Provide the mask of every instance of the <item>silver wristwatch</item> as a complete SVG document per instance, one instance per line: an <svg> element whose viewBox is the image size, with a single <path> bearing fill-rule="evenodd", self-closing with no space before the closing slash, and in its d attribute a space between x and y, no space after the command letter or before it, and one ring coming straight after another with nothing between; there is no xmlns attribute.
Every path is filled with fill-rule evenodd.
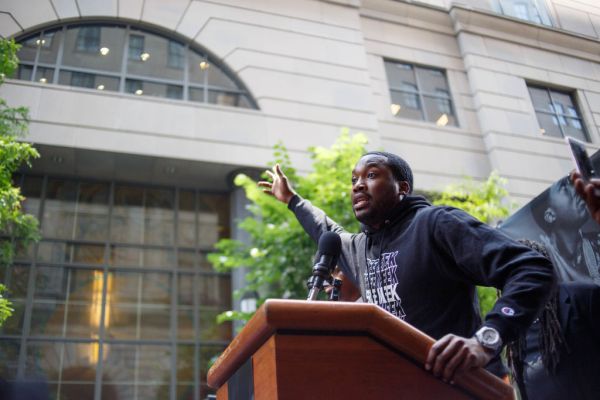
<svg viewBox="0 0 600 400"><path fill-rule="evenodd" d="M479 343L485 348L497 353L499 352L501 348L503 343L499 333L496 329L487 326L483 326L477 331L474 336Z"/></svg>

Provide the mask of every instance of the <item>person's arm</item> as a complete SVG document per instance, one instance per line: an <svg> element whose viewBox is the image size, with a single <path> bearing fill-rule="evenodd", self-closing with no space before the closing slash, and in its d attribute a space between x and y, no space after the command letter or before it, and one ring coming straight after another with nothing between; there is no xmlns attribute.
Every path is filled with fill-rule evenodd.
<svg viewBox="0 0 600 400"><path fill-rule="evenodd" d="M324 232L331 231L339 234L342 242L342 253L339 258L338 263L349 279L356 286L358 286L358 278L354 267L357 265L358 242L354 239L356 235L351 234L326 215L324 211L313 205L308 200L304 199L295 192L289 180L282 170L278 163L276 164L271 171L266 171L273 182L263 181L258 182L258 186L262 188L265 193L273 196L288 206L288 207L295 215L297 219L307 234L317 243L320 237Z"/></svg>
<svg viewBox="0 0 600 400"><path fill-rule="evenodd" d="M461 280L467 283L484 286L490 286L502 289L503 293L486 317L483 326L491 327L498 331L504 344L516 339L531 323L546 300L554 284L553 268L549 260L530 249L512 240L501 232L481 223L460 210L440 210L434 229L435 241L446 256L457 264L452 270L442 271L450 279ZM432 370L435 375L449 382L457 374L475 367L484 367L496 353L485 348L474 338L465 338L454 335L447 335L432 345L426 361L426 368Z"/></svg>
<svg viewBox="0 0 600 400"><path fill-rule="evenodd" d="M583 180L578 172L571 172L571 180L577 193L583 198L593 219L600 224L600 179L596 178L591 179L587 182Z"/></svg>
<svg viewBox="0 0 600 400"><path fill-rule="evenodd" d="M317 243L322 233L328 231L332 231L341 235L347 233L344 229L332 220L320 209L311 204L308 200L304 199L293 190L292 186L287 177L283 172L279 164L276 164L271 171L267 169L266 173L271 177L272 182L264 181L259 181L258 186L263 188L263 192L272 196L287 205L290 210L295 213L298 220L308 235Z"/></svg>

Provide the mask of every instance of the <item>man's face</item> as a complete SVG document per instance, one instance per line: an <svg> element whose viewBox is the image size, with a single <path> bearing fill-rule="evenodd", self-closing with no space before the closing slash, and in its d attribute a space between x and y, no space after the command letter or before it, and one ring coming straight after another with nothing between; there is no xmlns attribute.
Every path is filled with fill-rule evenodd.
<svg viewBox="0 0 600 400"><path fill-rule="evenodd" d="M390 210L400 201L399 196L400 193L399 184L395 179L391 170L387 165L387 157L378 155L366 155L359 160L352 172L352 190L351 195L354 214L358 221L368 226L375 228L379 228L384 221Z"/></svg>

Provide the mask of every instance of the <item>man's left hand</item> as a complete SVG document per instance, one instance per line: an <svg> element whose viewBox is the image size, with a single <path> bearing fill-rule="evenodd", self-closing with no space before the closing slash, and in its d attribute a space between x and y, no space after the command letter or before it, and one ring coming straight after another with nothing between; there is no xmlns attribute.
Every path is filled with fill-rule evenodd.
<svg viewBox="0 0 600 400"><path fill-rule="evenodd" d="M466 338L452 334L448 334L443 337L433 344L429 351L425 365L425 369L430 370L435 376L440 378L446 382L453 383L455 376L476 367L484 367L492 359L494 355L493 351L486 349L474 338Z"/></svg>

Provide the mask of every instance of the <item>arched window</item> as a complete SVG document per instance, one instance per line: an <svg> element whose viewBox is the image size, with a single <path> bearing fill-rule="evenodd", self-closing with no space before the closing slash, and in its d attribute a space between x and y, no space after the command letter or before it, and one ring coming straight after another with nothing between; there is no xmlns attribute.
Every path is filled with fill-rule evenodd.
<svg viewBox="0 0 600 400"><path fill-rule="evenodd" d="M243 84L223 66L195 45L151 31L125 24L89 23L85 24L77 23L46 29L24 37L18 41L22 46L18 54L20 62L15 78L24 80L125 93L141 96L151 96L247 108L258 108Z"/></svg>

